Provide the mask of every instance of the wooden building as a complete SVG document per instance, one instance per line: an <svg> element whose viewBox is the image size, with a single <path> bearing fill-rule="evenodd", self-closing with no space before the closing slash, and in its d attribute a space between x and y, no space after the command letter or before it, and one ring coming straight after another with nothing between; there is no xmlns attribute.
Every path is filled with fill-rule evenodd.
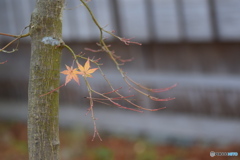
<svg viewBox="0 0 240 160"><path fill-rule="evenodd" d="M180 112L219 116L240 117L240 29L240 0L93 0L88 3L100 24L110 30L115 30L116 34L122 37L129 38L134 37L134 41L142 42L142 46L133 45L127 46L113 38L109 35L105 35L112 46L116 53L126 58L134 57L134 61L125 65L125 70L129 72L135 80L154 88L165 87L178 82L178 87L165 94L161 94L162 97L176 97L175 101L164 103L143 102L143 105L152 106L158 106L165 105L169 107L166 112ZM8 62L0 66L0 99L27 100L27 88L28 72L30 52L29 37L20 41L18 52L10 54L0 53L0 61L8 60ZM63 39L78 52L84 52L84 47L88 47L97 48L96 43L99 37L99 32L86 9L81 5L80 1L75 0L66 0L66 7L64 11L63 22ZM34 7L34 2L31 0L0 0L0 32L12 34L20 34L23 28L29 24L30 15ZM81 93L70 86L62 95L64 102L77 103L80 97L73 93ZM116 73L111 69L112 65L105 56L103 59L104 67L109 76L114 78ZM0 48L8 43L10 39L1 35L0 40ZM71 63L71 56L67 56L67 51L64 51L63 63L67 64ZM99 82L96 85L101 91L105 84ZM117 83L116 88L120 87Z"/></svg>

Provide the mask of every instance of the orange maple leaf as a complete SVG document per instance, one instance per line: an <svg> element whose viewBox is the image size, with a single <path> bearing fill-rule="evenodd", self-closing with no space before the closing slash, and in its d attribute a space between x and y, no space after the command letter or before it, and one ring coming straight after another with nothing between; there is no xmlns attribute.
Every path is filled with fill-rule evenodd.
<svg viewBox="0 0 240 160"><path fill-rule="evenodd" d="M68 76L66 76L65 85L73 79L78 83L79 86L80 84L79 79L77 75L77 74L81 74L81 72L77 71L77 68L73 69L72 65L71 67L70 67L66 65L67 70L65 70L61 72L59 72Z"/></svg>
<svg viewBox="0 0 240 160"><path fill-rule="evenodd" d="M94 68L90 69L90 66L89 57L84 66L84 67L80 64L77 62L78 68L80 71L80 73L78 73L85 77L92 77L92 75L91 74L95 72L98 68Z"/></svg>

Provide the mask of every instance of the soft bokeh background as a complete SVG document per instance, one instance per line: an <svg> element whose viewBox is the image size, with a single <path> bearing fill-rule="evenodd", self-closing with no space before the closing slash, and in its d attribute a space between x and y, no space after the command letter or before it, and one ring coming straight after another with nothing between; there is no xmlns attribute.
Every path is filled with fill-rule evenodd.
<svg viewBox="0 0 240 160"><path fill-rule="evenodd" d="M82 81L80 88L73 81L61 90L60 122L64 146L62 150L63 159L73 159L87 154L85 150L90 150L86 159L170 159L208 159L210 150L219 151L235 151L240 142L240 62L240 0L234 0L92 0L89 4L100 24L109 30L113 30L121 37L130 38L134 37L133 41L141 42L143 46L133 45L127 46L107 34L108 42L116 53L124 58L134 58L134 61L125 64L124 69L130 77L140 83L152 88L162 88L178 83L176 88L158 95L160 98L177 97L174 101L156 103L136 95L140 105L152 108L166 106L167 109L156 112L146 112L142 114L118 108L94 104L97 119L97 126L105 142L94 141L90 143L93 130L93 125L90 115L85 116L89 104L83 97L87 96L87 90ZM28 83L30 52L30 38L21 39L17 52L9 54L5 53L0 53L0 62L8 60L8 62L0 66L0 125L1 144L6 144L0 152L10 156L12 152L26 155L27 88ZM92 21L88 13L78 0L66 0L66 9L64 10L63 39L68 44L78 53L85 52L90 56L102 57L103 68L106 75L116 88L123 87L122 91L128 93L128 89L108 57L99 53L95 54L84 51L85 47L98 49L96 43L99 37L99 31ZM34 1L28 0L0 0L0 32L12 34L20 34L23 28L29 24L30 15L34 7ZM111 90L97 72L91 81L94 88L99 91L104 92ZM64 64L71 65L72 61L71 53L64 49L62 61L62 71L64 68ZM0 36L0 47L5 46L11 39L7 37ZM6 148L12 145L16 147L6 153ZM119 151L124 149L121 154L130 156L121 157ZM16 43L7 49L12 50L16 45ZM64 78L62 74L60 83L64 83ZM129 155L125 147L129 147Z"/></svg>

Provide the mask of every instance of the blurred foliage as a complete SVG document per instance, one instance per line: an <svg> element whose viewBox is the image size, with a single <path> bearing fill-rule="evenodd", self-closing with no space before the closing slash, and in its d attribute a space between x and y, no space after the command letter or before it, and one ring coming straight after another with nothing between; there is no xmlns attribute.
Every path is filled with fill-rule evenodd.
<svg viewBox="0 0 240 160"><path fill-rule="evenodd" d="M113 152L112 152L110 148L104 147L99 147L92 149L88 151L88 156L92 158L89 159L100 160L114 160Z"/></svg>
<svg viewBox="0 0 240 160"><path fill-rule="evenodd" d="M176 146L168 144L163 144L151 143L142 138L131 139L126 136L112 136L102 133L103 142L98 140L92 141L92 133L88 133L79 127L75 128L70 128L60 129L61 150L60 152L61 156L61 160L211 160L215 159L222 160L236 160L240 157L216 157L214 158L210 157L210 151L223 152L228 152L232 151L240 153L240 145L234 145L219 147L216 145L209 145L207 146L200 143L197 143L190 146ZM7 160L28 160L27 143L27 127L25 123L2 122L0 120L0 159Z"/></svg>

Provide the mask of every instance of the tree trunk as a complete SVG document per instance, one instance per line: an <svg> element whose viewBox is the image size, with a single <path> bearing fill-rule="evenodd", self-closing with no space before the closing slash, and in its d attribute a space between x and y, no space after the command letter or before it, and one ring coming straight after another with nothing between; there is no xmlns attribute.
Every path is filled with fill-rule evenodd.
<svg viewBox="0 0 240 160"><path fill-rule="evenodd" d="M37 0L36 7L32 14L30 27L31 41L31 53L30 72L28 96L28 138L29 160L59 160L59 126L58 122L59 114L58 112L59 108L59 95L58 91L54 91L53 93L40 97L40 95L44 94L58 87L59 85L60 61L62 48L60 47L62 38L62 12L64 4L64 0Z"/></svg>

